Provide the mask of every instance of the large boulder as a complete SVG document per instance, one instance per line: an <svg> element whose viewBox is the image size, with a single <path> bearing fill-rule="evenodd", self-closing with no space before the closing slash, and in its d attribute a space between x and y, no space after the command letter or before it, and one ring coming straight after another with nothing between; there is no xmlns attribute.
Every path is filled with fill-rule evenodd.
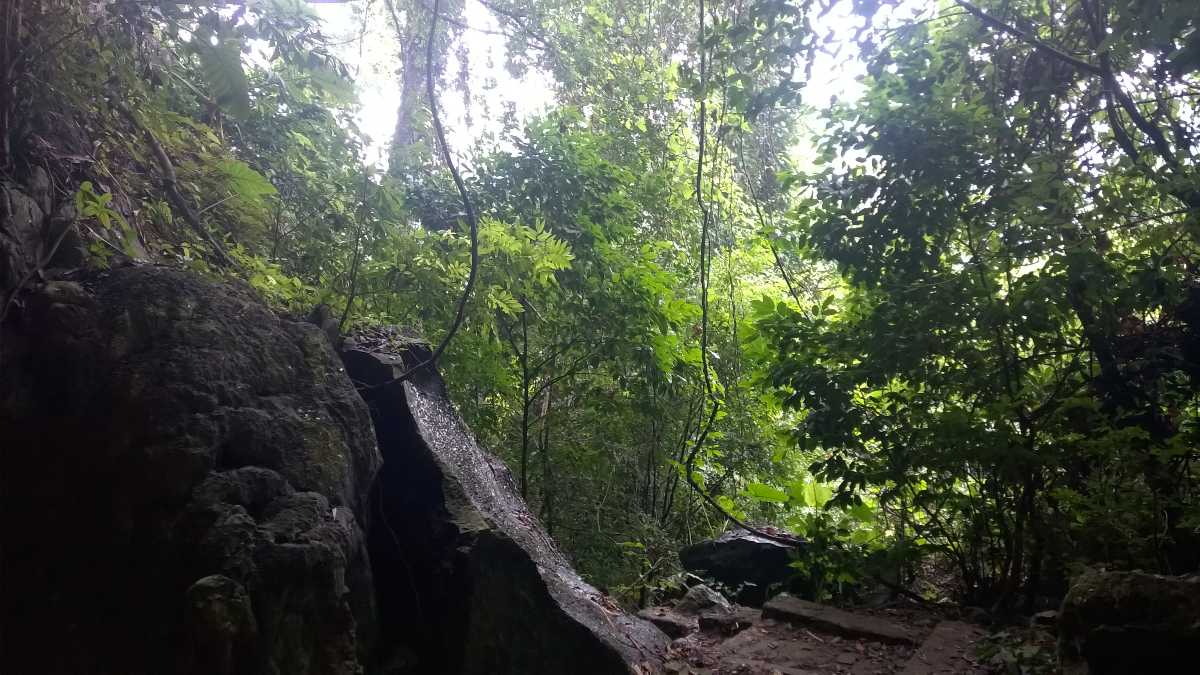
<svg viewBox="0 0 1200 675"><path fill-rule="evenodd" d="M359 673L368 658L375 613L366 537L369 492L380 462L369 414L323 334L316 327L276 317L245 287L216 283L179 270L145 266L61 279L30 288L0 331L0 515L2 519L0 657L5 673Z"/></svg>
<svg viewBox="0 0 1200 675"><path fill-rule="evenodd" d="M782 590L795 575L795 569L790 566L795 548L803 544L801 539L781 534L779 538L792 542L791 544L760 536L743 529L733 529L715 538L696 543L681 550L680 557L683 568L691 572L715 580L724 586L737 591L737 602L761 607L772 587Z"/></svg>
<svg viewBox="0 0 1200 675"><path fill-rule="evenodd" d="M0 331L0 670L15 673L100 673L208 675L324 675L456 673L645 673L657 670L668 642L660 630L627 615L578 577L521 501L503 464L475 446L433 371L422 370L412 382L357 391L326 334L314 325L282 318L264 306L249 288L163 267L137 266L96 273L56 274L25 289ZM347 353L354 377L364 383L386 381L428 349L412 344L403 355Z"/></svg>
<svg viewBox="0 0 1200 675"><path fill-rule="evenodd" d="M1114 572L1090 571L1080 577L1065 597L1059 617L1059 647L1062 670L1065 675L1095 675L1137 673L1193 673L1200 662L1200 576L1184 577L1161 576L1140 572Z"/></svg>
<svg viewBox="0 0 1200 675"><path fill-rule="evenodd" d="M342 355L349 374L359 385L373 416L384 463L376 489L378 516L386 526L371 530L370 553L378 569L391 565L411 571L411 577L394 582L379 578L381 644L387 647L389 635L422 635L411 672L522 675L644 673L659 670L669 639L650 623L628 615L578 576L519 496L510 473L499 459L480 448L449 401L441 378L427 366L414 371L406 381L394 381L429 356L428 346L395 332L382 332L352 340Z"/></svg>

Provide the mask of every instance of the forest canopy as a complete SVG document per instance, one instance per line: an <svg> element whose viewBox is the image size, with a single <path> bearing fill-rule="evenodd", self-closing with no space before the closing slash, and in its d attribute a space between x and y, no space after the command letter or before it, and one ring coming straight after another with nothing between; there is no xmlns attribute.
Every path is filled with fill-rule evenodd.
<svg viewBox="0 0 1200 675"><path fill-rule="evenodd" d="M631 604L679 586L678 548L738 523L789 530L813 542L796 561L819 597L852 596L876 580L976 605L1029 610L1064 593L1068 579L1088 564L1185 574L1200 566L1200 170L1200 5L1192 0L941 0L701 0L689 5L651 0L351 0L348 36L330 34L319 2L252 0L237 2L11 0L0 11L0 173L15 178L43 170L59 194L70 196L88 268L146 259L246 281L279 310L302 315L324 303L345 333L389 324L413 327L444 349L438 361L460 410L482 441L509 462L523 496L587 578ZM469 45L483 32L501 45L508 85L545 81L546 109L519 115L472 75ZM361 130L368 83L384 78L392 127L388 138L370 138ZM855 64L863 74L837 98L808 85L839 61ZM451 125L475 118L488 130L474 136ZM364 44L377 72L362 69Z"/></svg>

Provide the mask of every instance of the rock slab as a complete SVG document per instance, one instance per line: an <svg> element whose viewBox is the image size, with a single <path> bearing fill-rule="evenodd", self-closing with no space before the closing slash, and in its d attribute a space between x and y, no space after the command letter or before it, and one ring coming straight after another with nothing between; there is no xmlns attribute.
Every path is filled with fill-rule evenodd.
<svg viewBox="0 0 1200 675"><path fill-rule="evenodd" d="M764 604L762 616L804 625L853 638L862 638L889 644L918 644L918 638L907 628L881 618L854 613L793 597L787 594L781 594Z"/></svg>
<svg viewBox="0 0 1200 675"><path fill-rule="evenodd" d="M714 631L729 635L734 634L751 626L761 619L761 611L756 609L740 606L736 606L729 612L722 611L702 612L699 617L699 628L703 631Z"/></svg>
<svg viewBox="0 0 1200 675"><path fill-rule="evenodd" d="M733 606L723 595L703 584L690 587L685 595L675 605L676 610L684 613L695 614L706 610L710 611L733 612Z"/></svg>
<svg viewBox="0 0 1200 675"><path fill-rule="evenodd" d="M679 613L674 608L660 606L644 608L637 613L637 617L653 624L671 638L679 638L690 634L699 629L697 617Z"/></svg>
<svg viewBox="0 0 1200 675"><path fill-rule="evenodd" d="M343 354L344 364L370 406L384 462L375 493L376 512L388 527L373 529L369 548L376 567L393 565L412 571L405 583L379 585L381 644L387 645L389 636L424 635L416 647L418 667L408 672L436 672L480 675L598 674L659 672L670 640L649 622L630 616L579 577L520 497L509 471L499 459L480 448L451 404L440 376L427 366L414 371L405 382L394 381L429 357L428 346L396 331L352 338ZM410 606L420 610L389 611Z"/></svg>

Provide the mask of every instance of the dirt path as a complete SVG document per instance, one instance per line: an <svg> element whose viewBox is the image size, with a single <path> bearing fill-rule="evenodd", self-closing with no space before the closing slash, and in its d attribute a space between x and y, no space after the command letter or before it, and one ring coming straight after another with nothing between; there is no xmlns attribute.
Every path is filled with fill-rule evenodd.
<svg viewBox="0 0 1200 675"><path fill-rule="evenodd" d="M936 675L964 673L982 673L986 671L977 664L973 646L984 636L984 631L977 626L957 621L942 621L935 628L901 671L901 675Z"/></svg>
<svg viewBox="0 0 1200 675"><path fill-rule="evenodd" d="M681 675L818 675L845 673L855 675L907 675L960 674L981 675L987 671L976 663L974 645L984 634L979 627L956 621L944 620L936 614L915 610L888 610L847 612L825 607L840 621L857 621L857 626L877 624L887 628L879 637L856 632L852 638L838 624L824 621L825 617L785 617L777 612L768 612L773 618L755 617L752 624L731 635L715 630L701 630L676 640L672 646L672 657L666 672ZM888 631L904 630L911 638L905 642L888 639ZM806 612L820 614L822 605L806 608Z"/></svg>

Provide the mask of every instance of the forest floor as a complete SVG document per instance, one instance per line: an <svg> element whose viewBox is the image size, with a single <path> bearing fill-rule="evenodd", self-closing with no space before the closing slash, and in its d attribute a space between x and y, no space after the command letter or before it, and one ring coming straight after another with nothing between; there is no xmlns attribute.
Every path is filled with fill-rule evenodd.
<svg viewBox="0 0 1200 675"><path fill-rule="evenodd" d="M919 609L840 610L804 603L817 611L802 617L781 615L778 611L762 614L741 607L739 617L747 617L735 627L701 629L674 641L667 672L682 675L823 675L827 674L884 675L984 674L991 671L977 654L977 645L987 632L977 625L946 618L934 611ZM833 623L820 616L825 611L835 614Z"/></svg>

